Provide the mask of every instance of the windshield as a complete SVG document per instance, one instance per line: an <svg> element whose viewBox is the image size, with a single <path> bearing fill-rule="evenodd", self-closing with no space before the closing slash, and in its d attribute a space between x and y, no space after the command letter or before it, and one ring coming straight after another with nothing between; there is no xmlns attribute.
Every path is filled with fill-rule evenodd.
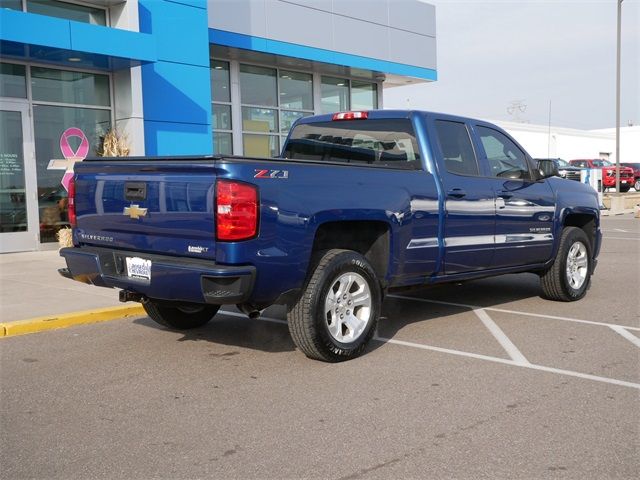
<svg viewBox="0 0 640 480"><path fill-rule="evenodd" d="M557 163L559 168L564 168L572 166L565 160L561 159L557 159Z"/></svg>
<svg viewBox="0 0 640 480"><path fill-rule="evenodd" d="M612 166L611 162L610 162L606 160L593 160L592 163L594 167L605 167Z"/></svg>

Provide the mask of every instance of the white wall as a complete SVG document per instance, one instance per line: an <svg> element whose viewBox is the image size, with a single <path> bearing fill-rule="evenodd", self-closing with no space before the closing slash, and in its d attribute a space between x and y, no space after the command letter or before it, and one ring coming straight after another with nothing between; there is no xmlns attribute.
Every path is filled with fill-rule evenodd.
<svg viewBox="0 0 640 480"><path fill-rule="evenodd" d="M493 121L508 132L535 158L562 158L568 160L582 158L607 158L615 163L615 129L597 130L590 131L558 127L528 124L499 121ZM621 143L620 154L622 162L640 162L640 126L621 128Z"/></svg>

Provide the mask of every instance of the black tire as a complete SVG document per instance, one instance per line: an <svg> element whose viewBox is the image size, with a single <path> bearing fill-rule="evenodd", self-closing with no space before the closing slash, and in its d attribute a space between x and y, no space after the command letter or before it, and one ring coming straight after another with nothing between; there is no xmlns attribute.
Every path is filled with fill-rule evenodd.
<svg viewBox="0 0 640 480"><path fill-rule="evenodd" d="M634 185L634 189L637 191L635 192L640 192L640 179L636 179Z"/></svg>
<svg viewBox="0 0 640 480"><path fill-rule="evenodd" d="M625 193L628 192L631 188L631 186L629 185L620 185L620 191L621 193Z"/></svg>
<svg viewBox="0 0 640 480"><path fill-rule="evenodd" d="M297 302L289 307L287 316L290 334L297 347L309 358L329 362L337 362L351 359L361 354L375 332L381 309L382 292L374 270L363 256L353 251L333 249L321 253L300 297ZM345 292L354 284L357 290L345 293L346 299L335 300L335 317L333 307L330 312L325 312L325 302L330 295L336 298L336 290L329 290L344 284ZM348 324L349 320L339 320L338 308L349 318L355 318L358 329L363 328L359 333ZM338 341L336 335L343 338L352 333L354 339L347 342ZM345 274L354 274L348 285L342 280ZM357 306L358 299L366 299L367 305ZM343 309L352 308L351 312ZM367 319L358 320L359 316Z"/></svg>
<svg viewBox="0 0 640 480"><path fill-rule="evenodd" d="M578 300L584 297L590 285L592 269L592 247L586 234L582 229L575 227L565 227L562 232L558 251L554 262L550 268L541 275L541 284L544 296L548 299L552 300L569 302ZM567 267L570 253L573 247L583 245L586 252L586 270L584 279L580 285L572 286Z"/></svg>
<svg viewBox="0 0 640 480"><path fill-rule="evenodd" d="M215 305L187 304L176 305L171 303L153 300L149 300L142 304L146 312L152 320L165 327L176 330L184 330L196 328L203 326L209 322L216 314L221 306Z"/></svg>

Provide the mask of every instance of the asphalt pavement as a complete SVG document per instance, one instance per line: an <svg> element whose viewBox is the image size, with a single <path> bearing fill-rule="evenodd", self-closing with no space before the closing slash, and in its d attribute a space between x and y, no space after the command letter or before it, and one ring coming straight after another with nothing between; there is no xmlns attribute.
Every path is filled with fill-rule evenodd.
<svg viewBox="0 0 640 480"><path fill-rule="evenodd" d="M629 215L603 218L604 245L588 297L572 304L543 300L535 274L511 275L421 290L387 298L377 336L364 356L342 364L326 364L306 359L291 342L280 306L267 310L262 320L250 321L233 311L219 314L208 326L185 333L166 331L144 317L2 339L0 343L1 461L0 478L27 478L331 478L342 479L413 478L630 478L640 478L640 221ZM117 305L117 292L51 280L37 288L38 263L8 274L7 261L1 258L3 312L23 318L28 304L39 314L41 300L53 299L55 308L93 301L99 306ZM6 306L5 287L15 288Z"/></svg>

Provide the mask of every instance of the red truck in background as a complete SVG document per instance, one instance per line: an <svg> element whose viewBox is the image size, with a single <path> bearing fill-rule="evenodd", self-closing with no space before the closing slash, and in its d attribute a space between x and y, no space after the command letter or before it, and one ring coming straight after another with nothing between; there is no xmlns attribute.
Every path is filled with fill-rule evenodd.
<svg viewBox="0 0 640 480"><path fill-rule="evenodd" d="M603 189L616 187L616 166L607 160L599 159L575 159L568 162L573 166L584 168L598 168L603 170L602 175ZM620 192L628 192L634 184L634 172L632 168L620 166Z"/></svg>

